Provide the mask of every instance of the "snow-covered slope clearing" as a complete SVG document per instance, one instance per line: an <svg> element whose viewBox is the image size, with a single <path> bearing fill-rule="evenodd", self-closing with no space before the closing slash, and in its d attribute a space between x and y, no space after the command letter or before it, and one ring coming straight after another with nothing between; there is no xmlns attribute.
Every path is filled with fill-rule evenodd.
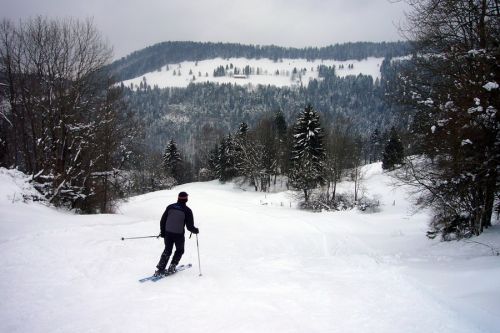
<svg viewBox="0 0 500 333"><path fill-rule="evenodd" d="M163 66L156 71L147 73L136 78L123 81L124 85L128 87L132 85L134 89L139 88L142 82L152 87L156 86L160 88L173 87L186 87L191 83L201 83L205 82L226 83L241 85L273 85L278 87L307 85L310 80L318 79L318 66L335 66L337 76L356 75L360 74L371 75L373 79L380 78L380 66L384 58L371 57L363 60L349 60L345 61L327 60L283 59L276 61L263 58L259 59L233 58L226 59L218 58L205 60L196 62L190 61ZM225 69L225 76L214 76L214 71L221 66ZM246 67L252 73L248 75L243 75Z"/></svg>
<svg viewBox="0 0 500 333"><path fill-rule="evenodd" d="M412 215L403 190L389 187L390 179L381 172L380 163L367 167L364 186L369 196L379 196L382 212L370 214L354 211L314 213L297 210L288 192L267 194L241 190L232 184L221 185L216 182L191 183L169 191L161 191L132 198L120 207L117 215L77 216L38 204L12 200L14 192L22 192L18 185L27 184L11 171L0 169L0 332L326 332L398 332L497 332L500 325L500 257L492 255L490 247L475 243L453 242L443 243L425 238L427 216L425 212ZM137 280L152 273L163 248L163 242L154 238L148 239L121 241L121 237L156 235L159 231L158 221L166 205L172 202L180 190L190 193L189 206L193 209L196 225L200 228L199 241L203 277L199 277L196 238L186 239L186 251L181 263L193 263L193 268L156 282L140 284ZM474 241L500 248L500 227L495 225Z"/></svg>

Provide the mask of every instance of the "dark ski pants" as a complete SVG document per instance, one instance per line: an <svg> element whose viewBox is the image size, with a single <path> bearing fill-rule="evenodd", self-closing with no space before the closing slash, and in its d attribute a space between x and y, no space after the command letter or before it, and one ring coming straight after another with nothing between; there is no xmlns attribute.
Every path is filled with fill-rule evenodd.
<svg viewBox="0 0 500 333"><path fill-rule="evenodd" d="M177 266L184 252L184 247L185 241L184 234L179 234L167 232L166 231L164 239L165 248L162 254L159 262L157 266L158 269L161 270L165 269L169 259L172 253L173 247L175 244L175 252L171 262L171 265Z"/></svg>

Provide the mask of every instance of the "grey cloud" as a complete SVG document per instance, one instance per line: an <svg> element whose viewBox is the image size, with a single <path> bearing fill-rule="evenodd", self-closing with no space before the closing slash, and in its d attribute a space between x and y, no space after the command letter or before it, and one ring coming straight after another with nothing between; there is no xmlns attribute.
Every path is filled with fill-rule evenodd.
<svg viewBox="0 0 500 333"><path fill-rule="evenodd" d="M209 1L195 0L174 1L170 0L89 0L85 1L69 0L64 1L50 0L0 0L2 16L13 19L38 15L54 16L93 17L97 26L114 47L116 57L121 57L133 51L161 41L172 40L212 41L248 43L265 45L270 44L299 47L308 46L323 46L340 42L353 41L387 41L401 39L394 24L403 18L404 3L393 4L386 0L254 0L250 1L232 0L213 0Z"/></svg>

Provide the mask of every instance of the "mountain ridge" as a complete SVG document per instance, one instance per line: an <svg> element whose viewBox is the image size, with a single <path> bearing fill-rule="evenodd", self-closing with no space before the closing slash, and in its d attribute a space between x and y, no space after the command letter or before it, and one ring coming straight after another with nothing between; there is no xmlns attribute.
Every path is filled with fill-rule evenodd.
<svg viewBox="0 0 500 333"><path fill-rule="evenodd" d="M359 60L371 57L395 57L409 54L410 46L409 42L351 42L320 47L308 47L302 48L284 47L273 45L259 45L232 43L210 42L173 41L167 41L155 44L134 52L113 62L107 66L117 81L127 80L158 69L170 63L176 63L184 61L198 61L216 58L232 58L245 57L251 59L267 58L275 60L284 58L295 59L299 58L306 59L327 59L343 61L348 60Z"/></svg>

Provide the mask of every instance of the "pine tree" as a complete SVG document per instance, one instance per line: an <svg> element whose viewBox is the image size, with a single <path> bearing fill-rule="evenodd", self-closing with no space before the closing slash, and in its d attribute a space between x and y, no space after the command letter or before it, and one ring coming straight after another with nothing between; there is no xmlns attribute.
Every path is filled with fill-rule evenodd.
<svg viewBox="0 0 500 333"><path fill-rule="evenodd" d="M383 144L382 143L382 139L380 133L378 129L375 129L371 135L370 137L369 150L369 155L370 163L376 162L380 160L380 157Z"/></svg>
<svg viewBox="0 0 500 333"><path fill-rule="evenodd" d="M281 110L276 113L274 121L274 126L276 145L278 167L277 169L278 173L283 173L287 172L289 164L288 158L289 154L289 141L287 135L288 130L286 120L282 111Z"/></svg>
<svg viewBox="0 0 500 333"><path fill-rule="evenodd" d="M320 123L318 115L309 104L300 115L294 127L293 146L291 161L292 165L290 173L290 180L292 187L303 191L306 203L309 199L311 190L324 183L324 177L323 173L324 169L325 154L325 150L323 146L323 130Z"/></svg>
<svg viewBox="0 0 500 333"><path fill-rule="evenodd" d="M282 111L281 110L276 112L274 122L275 129L279 138L285 138L287 131L287 125L286 120Z"/></svg>
<svg viewBox="0 0 500 333"><path fill-rule="evenodd" d="M173 177L177 183L181 178L181 165L182 159L179 151L174 140L170 140L169 144L167 146L163 155L163 164L164 170L167 176Z"/></svg>
<svg viewBox="0 0 500 333"><path fill-rule="evenodd" d="M230 134L223 139L219 147L218 160L217 169L216 171L218 179L223 182L230 180L236 176L237 176L236 163L236 159L233 138Z"/></svg>
<svg viewBox="0 0 500 333"><path fill-rule="evenodd" d="M246 176L248 167L248 149L250 145L248 135L248 126L246 122L240 123L238 131L234 137L233 144L234 166L238 173L238 174Z"/></svg>
<svg viewBox="0 0 500 333"><path fill-rule="evenodd" d="M398 133L393 126L390 131L390 137L384 148L382 163L382 168L385 170L390 169L394 169L395 166L403 163L404 155L404 148Z"/></svg>
<svg viewBox="0 0 500 333"><path fill-rule="evenodd" d="M210 150L208 154L207 168L208 170L207 178L212 179L218 178L219 162L219 146L220 145L216 144L213 149Z"/></svg>

